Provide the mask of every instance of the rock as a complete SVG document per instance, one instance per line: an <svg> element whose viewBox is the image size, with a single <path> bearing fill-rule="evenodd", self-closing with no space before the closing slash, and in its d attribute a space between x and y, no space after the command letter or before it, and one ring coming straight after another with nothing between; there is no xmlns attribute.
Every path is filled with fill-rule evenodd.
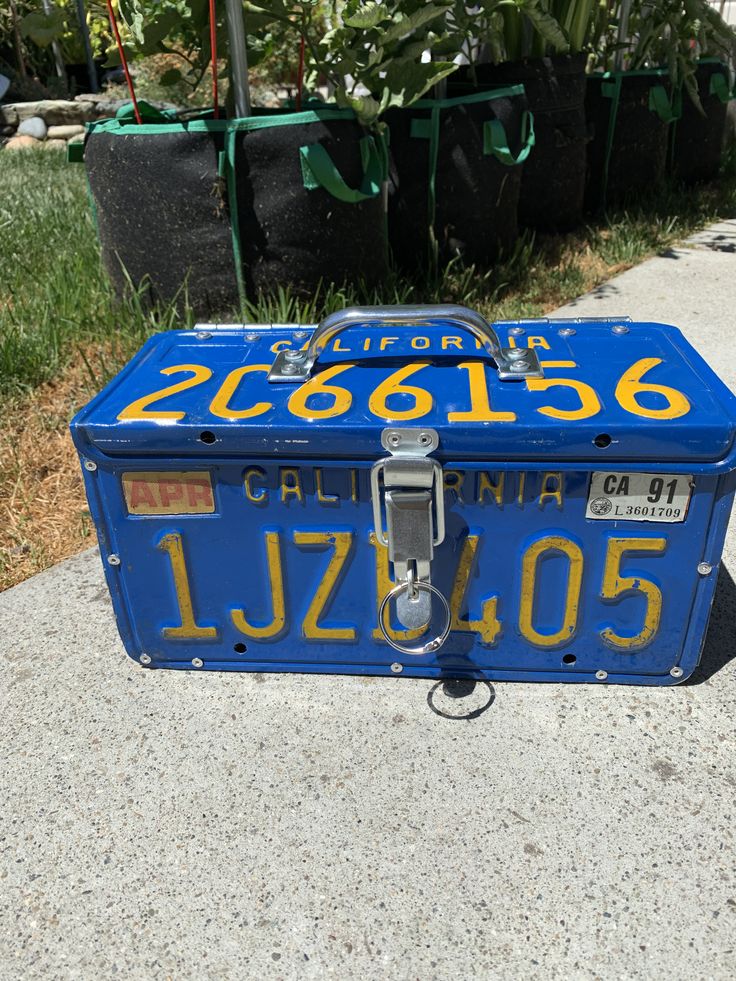
<svg viewBox="0 0 736 981"><path fill-rule="evenodd" d="M0 124L12 126L14 130L17 126L19 121L19 117L17 111L10 105L0 105Z"/></svg>
<svg viewBox="0 0 736 981"><path fill-rule="evenodd" d="M87 103L65 100L42 100L40 101L15 103L5 108L13 108L21 121L39 115L47 125L80 125L90 118L91 103Z"/></svg>
<svg viewBox="0 0 736 981"><path fill-rule="evenodd" d="M47 139L42 145L44 149L57 149L65 150L67 145L66 140L62 139Z"/></svg>
<svg viewBox="0 0 736 981"><path fill-rule="evenodd" d="M12 136L15 132L15 127L7 125L0 125L0 137L5 137Z"/></svg>
<svg viewBox="0 0 736 981"><path fill-rule="evenodd" d="M53 125L48 127L47 135L47 139L54 140L67 140L80 135L84 135L84 126L80 125Z"/></svg>
<svg viewBox="0 0 736 981"><path fill-rule="evenodd" d="M43 119L39 116L35 116L22 120L19 125L16 133L21 136L29 136L39 140L45 139L47 134L47 126Z"/></svg>
<svg viewBox="0 0 736 981"><path fill-rule="evenodd" d="M30 136L24 135L12 137L5 145L5 150L17 150L35 147L40 147L42 143Z"/></svg>

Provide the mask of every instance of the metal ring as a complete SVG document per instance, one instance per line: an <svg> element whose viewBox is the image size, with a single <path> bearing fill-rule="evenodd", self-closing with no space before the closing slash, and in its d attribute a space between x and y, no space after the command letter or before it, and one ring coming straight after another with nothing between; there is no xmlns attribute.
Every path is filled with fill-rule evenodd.
<svg viewBox="0 0 736 981"><path fill-rule="evenodd" d="M434 639L417 648L403 646L391 638L384 624L384 614L391 600L410 588L410 582L400 582L395 586L384 596L379 609L379 626L385 639L390 646L401 653L412 655L421 655L433 652L442 647L450 633L451 621L451 614L449 605L443 593L436 586L421 580L414 581L414 587L419 590L438 597L444 610L445 622L443 629Z"/></svg>

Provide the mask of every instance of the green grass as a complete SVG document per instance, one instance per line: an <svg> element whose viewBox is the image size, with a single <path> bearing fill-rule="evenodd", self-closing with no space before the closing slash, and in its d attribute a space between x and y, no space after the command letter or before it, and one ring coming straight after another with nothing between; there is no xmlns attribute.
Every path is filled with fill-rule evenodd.
<svg viewBox="0 0 736 981"><path fill-rule="evenodd" d="M83 167L68 165L59 154L42 151L0 153L0 404L45 382L74 359L87 360L90 372L100 384L113 374L152 331L192 324L191 313L179 317L173 307L150 310L143 301L143 291L132 290L124 304L116 301L101 268L94 226L90 216ZM330 286L306 301L285 292L248 304L244 311L230 314L250 321L315 322L324 314L353 303L458 302L475 307L491 319L538 316L601 282L618 267L635 264L716 218L736 216L736 167L732 161L720 182L690 191L667 186L655 197L629 211L608 215L566 236L522 236L513 253L488 272L464 267L457 261L436 276L415 283L393 274L379 292ZM112 339L105 359L90 350Z"/></svg>

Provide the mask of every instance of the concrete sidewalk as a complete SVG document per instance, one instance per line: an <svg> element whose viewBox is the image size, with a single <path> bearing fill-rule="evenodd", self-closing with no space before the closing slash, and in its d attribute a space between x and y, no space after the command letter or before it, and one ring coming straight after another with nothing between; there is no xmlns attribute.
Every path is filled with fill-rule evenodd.
<svg viewBox="0 0 736 981"><path fill-rule="evenodd" d="M406 679L181 673L143 670L126 658L117 637L97 552L84 553L0 596L2 788L0 798L0 978L422 978L732 978L736 972L736 640L736 534L730 533L704 658L693 683L663 689L477 684L473 691ZM730 316L736 308L736 222L729 221L684 248L632 270L562 311L561 315L620 314L678 323L729 383L736 387Z"/></svg>

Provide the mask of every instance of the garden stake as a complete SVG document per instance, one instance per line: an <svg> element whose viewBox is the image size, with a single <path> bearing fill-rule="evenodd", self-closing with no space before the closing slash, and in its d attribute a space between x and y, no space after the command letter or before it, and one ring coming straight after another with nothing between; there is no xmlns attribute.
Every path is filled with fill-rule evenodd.
<svg viewBox="0 0 736 981"><path fill-rule="evenodd" d="M241 0L226 0L227 22L230 45L231 63L231 75L236 113L237 118L249 117L251 113L250 95L248 84L248 71L245 30Z"/></svg>
<svg viewBox="0 0 736 981"><path fill-rule="evenodd" d="M297 79L297 90L295 104L295 108L298 113L301 109L304 68L305 48L305 38L302 34L300 41L300 46L299 61Z"/></svg>
<svg viewBox="0 0 736 981"><path fill-rule="evenodd" d="M91 45L88 24L87 24L84 0L76 0L77 14L84 47L91 93L99 93L99 87L96 68Z"/></svg>
<svg viewBox="0 0 736 981"><path fill-rule="evenodd" d="M108 14L115 38L123 69L133 105L135 117L138 124L142 124L142 120L138 105L132 80L129 70L125 53L121 39L116 18L111 0L106 0Z"/></svg>
<svg viewBox="0 0 736 981"><path fill-rule="evenodd" d="M211 60L213 80L212 79L213 91L213 96L214 118L219 120L219 99L217 73L217 35L216 12L216 0L209 0L210 30Z"/></svg>

